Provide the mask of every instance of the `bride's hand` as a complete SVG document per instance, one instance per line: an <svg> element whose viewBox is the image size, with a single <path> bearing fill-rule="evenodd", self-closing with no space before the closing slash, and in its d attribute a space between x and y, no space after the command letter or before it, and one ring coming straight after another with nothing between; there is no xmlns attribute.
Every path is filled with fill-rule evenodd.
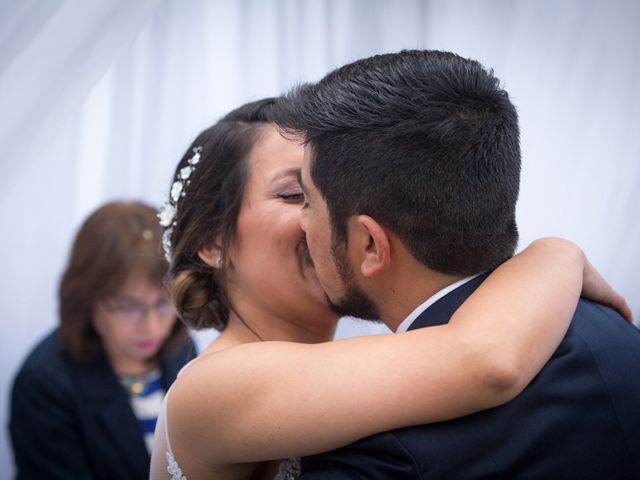
<svg viewBox="0 0 640 480"><path fill-rule="evenodd" d="M623 316L627 322L632 323L632 312L625 299L608 284L600 274L593 266L585 256L584 261L583 283L581 295L590 300L610 306Z"/></svg>

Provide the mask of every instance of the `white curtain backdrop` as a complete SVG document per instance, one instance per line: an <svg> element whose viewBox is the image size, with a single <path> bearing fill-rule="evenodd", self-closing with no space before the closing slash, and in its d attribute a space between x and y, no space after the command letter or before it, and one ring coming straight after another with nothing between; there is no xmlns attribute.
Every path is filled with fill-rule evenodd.
<svg viewBox="0 0 640 480"><path fill-rule="evenodd" d="M501 78L520 112L523 154L522 187L518 210L522 247L538 236L560 235L580 243L594 263L630 303L636 318L640 312L640 292L634 279L640 263L640 225L637 206L640 187L640 2L629 0L142 0L0 0L0 160L4 172L0 179L0 264L4 270L0 299L4 320L0 376L0 413L6 426L9 387L17 366L32 345L57 322L56 288L76 229L88 213L106 200L137 198L159 206L165 198L175 164L192 138L226 111L246 101L280 93L297 82L318 79L330 69L360 57L407 48L439 48L478 59ZM339 335L384 331L382 328L345 321ZM12 465L7 437L0 437L0 465ZM0 478L12 478L12 469L1 469Z"/></svg>

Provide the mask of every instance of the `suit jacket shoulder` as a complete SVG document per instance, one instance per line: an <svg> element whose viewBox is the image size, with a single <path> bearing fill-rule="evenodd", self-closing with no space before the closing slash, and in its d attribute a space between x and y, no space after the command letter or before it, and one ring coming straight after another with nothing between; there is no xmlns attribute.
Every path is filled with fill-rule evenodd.
<svg viewBox="0 0 640 480"><path fill-rule="evenodd" d="M640 333L609 308L581 299L567 334L549 362L521 394L505 405L446 422L400 429L366 438L340 449L303 459L303 479L356 478L396 479L409 478L449 479L528 478L599 480L605 478L640 479L640 381ZM456 309L483 280L464 285L436 302L415 321L414 326L425 327L446 323Z"/></svg>

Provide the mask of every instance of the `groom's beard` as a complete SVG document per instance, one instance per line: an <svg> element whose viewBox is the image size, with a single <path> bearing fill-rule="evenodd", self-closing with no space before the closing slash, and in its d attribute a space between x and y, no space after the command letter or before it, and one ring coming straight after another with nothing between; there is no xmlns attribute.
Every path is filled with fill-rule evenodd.
<svg viewBox="0 0 640 480"><path fill-rule="evenodd" d="M339 275L345 287L345 294L334 303L327 297L327 301L331 310L341 316L350 316L365 320L380 322L380 316L377 307L368 295L357 285L353 271L348 261L346 253L343 248L333 244L332 251L334 260Z"/></svg>

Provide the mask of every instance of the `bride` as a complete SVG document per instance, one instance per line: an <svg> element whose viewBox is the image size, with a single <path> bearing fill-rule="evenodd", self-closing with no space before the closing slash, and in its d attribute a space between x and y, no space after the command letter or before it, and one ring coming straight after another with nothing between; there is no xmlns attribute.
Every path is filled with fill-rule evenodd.
<svg viewBox="0 0 640 480"><path fill-rule="evenodd" d="M302 147L281 137L274 125L274 99L264 99L236 109L197 137L178 165L169 203L160 217L171 262L169 289L181 319L195 329L214 327L222 334L186 368L168 393L157 427L151 465L151 479L280 479L297 477L296 460L280 461L337 448L374 433L405 426L442 421L503 404L522 391L550 357L566 332L580 293L625 310L625 303L593 270L578 248L560 239L538 241L494 271L486 282L472 295L473 305L455 314L447 325L403 333L354 338L332 342L338 318L330 309L307 256L299 219L303 195L296 177L302 161ZM506 296L515 299L507 305L500 301ZM399 363L405 366L400 373L392 367ZM519 323L503 320L521 316ZM545 297L545 308L535 306Z"/></svg>

